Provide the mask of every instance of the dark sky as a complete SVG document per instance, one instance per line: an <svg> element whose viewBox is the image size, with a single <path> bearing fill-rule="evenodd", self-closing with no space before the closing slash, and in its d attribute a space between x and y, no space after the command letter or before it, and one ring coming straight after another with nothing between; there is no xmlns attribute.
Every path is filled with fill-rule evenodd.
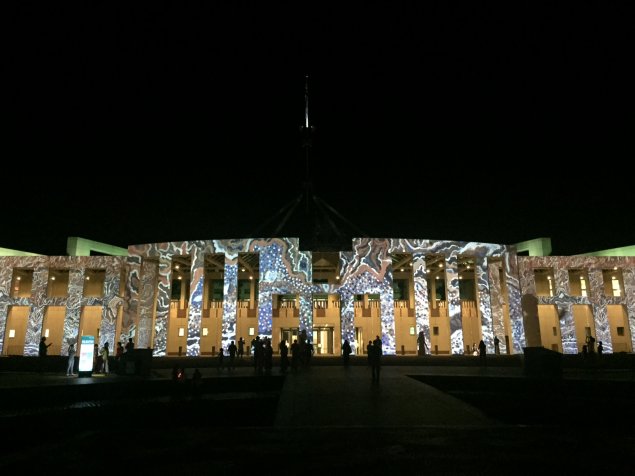
<svg viewBox="0 0 635 476"><path fill-rule="evenodd" d="M299 130L304 115L304 74L310 74L310 114L315 130L310 173L315 193L370 236L426 238L511 243L542 236L553 237L554 254L572 254L635 243L630 175L626 170L633 158L632 28L627 4L560 4L552 2L422 2L404 3L392 1L361 4L285 2L273 6L258 2L163 2L86 5L17 4L6 16L12 33L5 58L8 100L3 112L13 146L4 143L4 184L19 176L19 187L5 195L5 220L0 233L0 246L50 254L65 254L66 236L80 236L119 245L175 240L245 237L271 234L282 218L269 219L304 189L305 163ZM280 234L303 237L311 228L301 205ZM346 235L357 235L340 222L335 224ZM37 158L45 165L27 165Z"/></svg>

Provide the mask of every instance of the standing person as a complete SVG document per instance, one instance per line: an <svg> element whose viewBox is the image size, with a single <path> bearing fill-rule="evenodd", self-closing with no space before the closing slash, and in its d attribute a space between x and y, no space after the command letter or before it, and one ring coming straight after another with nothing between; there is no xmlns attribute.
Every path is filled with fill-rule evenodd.
<svg viewBox="0 0 635 476"><path fill-rule="evenodd" d="M228 349L229 357L228 370L233 370L235 367L235 359L237 351L237 348L233 340L229 344Z"/></svg>
<svg viewBox="0 0 635 476"><path fill-rule="evenodd" d="M595 353L595 343L596 339L592 336L590 334L588 342L588 352L591 353Z"/></svg>
<svg viewBox="0 0 635 476"><path fill-rule="evenodd" d="M103 364L103 357L101 353L97 343L94 344L93 355L93 372L96 373L100 372Z"/></svg>
<svg viewBox="0 0 635 476"><path fill-rule="evenodd" d="M376 334L376 338L373 342L373 344L375 348L375 350L378 350L380 356L383 355L382 346L383 344L381 338L377 335Z"/></svg>
<svg viewBox="0 0 635 476"><path fill-rule="evenodd" d="M109 343L105 342L103 347L101 351L101 353L103 361L102 365L103 373L107 375L109 372Z"/></svg>
<svg viewBox="0 0 635 476"><path fill-rule="evenodd" d="M39 345L39 350L38 352L40 368L40 372L44 371L46 357L47 355L48 349L51 345L51 343L47 344L46 343L46 337L42 335Z"/></svg>
<svg viewBox="0 0 635 476"><path fill-rule="evenodd" d="M116 366L115 370L120 373L122 369L122 361L124 350L122 343L119 341L117 342L115 358Z"/></svg>
<svg viewBox="0 0 635 476"><path fill-rule="evenodd" d="M307 367L309 367L311 360L312 357L314 353L314 347L311 341L307 340L305 345L304 364Z"/></svg>
<svg viewBox="0 0 635 476"><path fill-rule="evenodd" d="M222 346L222 344L219 349L218 356L217 354L218 360L218 364L217 371L220 372L222 371L224 358L224 352Z"/></svg>
<svg viewBox="0 0 635 476"><path fill-rule="evenodd" d="M129 358L134 350L134 343L132 339L133 338L129 338L127 343L125 347L125 352L129 354Z"/></svg>
<svg viewBox="0 0 635 476"><path fill-rule="evenodd" d="M597 350L598 355L601 356L603 352L603 346L602 341L598 341L598 345Z"/></svg>
<svg viewBox="0 0 635 476"><path fill-rule="evenodd" d="M238 343L238 350L237 355L240 360L242 360L244 353L244 346L245 342L243 338L241 337L240 336Z"/></svg>
<svg viewBox="0 0 635 476"><path fill-rule="evenodd" d="M367 347L367 355L368 365L372 367L372 359L373 345L373 341L369 340Z"/></svg>
<svg viewBox="0 0 635 476"><path fill-rule="evenodd" d="M343 358L343 362L345 366L348 366L349 362L349 357L352 351L349 341L345 338L342 348Z"/></svg>
<svg viewBox="0 0 635 476"><path fill-rule="evenodd" d="M73 343L70 343L68 349L68 357L67 374L65 375L69 376L74 375L74 363L76 352L75 348Z"/></svg>
<svg viewBox="0 0 635 476"><path fill-rule="evenodd" d="M377 339L369 347L369 353L371 362L372 378L373 382L379 383L381 366L381 360L382 352L381 345L377 345Z"/></svg>
<svg viewBox="0 0 635 476"><path fill-rule="evenodd" d="M273 349L271 343L271 341L268 337L265 341L264 352L263 356L264 360L264 367L266 375L270 375L272 370L273 362Z"/></svg>
<svg viewBox="0 0 635 476"><path fill-rule="evenodd" d="M486 355L486 346L483 340L480 340L478 347L479 355L482 363L485 363Z"/></svg>
<svg viewBox="0 0 635 476"><path fill-rule="evenodd" d="M299 345L296 338L291 345L291 349L292 361L291 360L292 371L297 371L300 361L300 350Z"/></svg>
<svg viewBox="0 0 635 476"><path fill-rule="evenodd" d="M264 349L265 339L260 339L260 336L257 336L255 341L254 350L254 360L255 370L258 374L262 374L264 366L264 357L265 359Z"/></svg>
<svg viewBox="0 0 635 476"><path fill-rule="evenodd" d="M425 331L421 330L418 335L417 339L418 347L418 356L422 356L426 354L426 345L424 332Z"/></svg>
<svg viewBox="0 0 635 476"><path fill-rule="evenodd" d="M288 356L288 347L286 343L286 339L284 339L280 342L279 346L280 354L280 369L281 373L285 374L289 365Z"/></svg>
<svg viewBox="0 0 635 476"><path fill-rule="evenodd" d="M497 336L495 336L494 339L494 347L495 353L496 355L500 355L500 342Z"/></svg>
<svg viewBox="0 0 635 476"><path fill-rule="evenodd" d="M251 353L253 357L254 369L257 373L258 370L258 349L260 345L260 338L261 337L257 336L251 341Z"/></svg>

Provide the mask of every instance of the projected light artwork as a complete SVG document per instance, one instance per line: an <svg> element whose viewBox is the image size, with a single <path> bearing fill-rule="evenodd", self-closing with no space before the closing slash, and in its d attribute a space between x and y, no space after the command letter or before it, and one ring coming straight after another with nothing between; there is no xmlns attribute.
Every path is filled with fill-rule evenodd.
<svg viewBox="0 0 635 476"><path fill-rule="evenodd" d="M0 352L35 357L45 321L53 333L49 338L64 356L70 342L75 343L90 321L89 308L100 312L93 327L100 347L107 341L111 347L132 338L137 348L152 348L155 356L210 356L242 337L247 342L257 335L271 340L275 350L282 339L293 340L304 330L309 340L314 340L320 355L340 355L342 342L347 339L357 354L364 353L365 343L380 335L385 354L417 354L417 336L422 332L428 354L471 354L475 341L484 340L489 354L494 352L494 336L500 341L498 349L502 354L521 354L524 346L536 344L568 354L580 352L589 334L603 343L604 352L632 351L635 322L635 257L567 257L517 256L513 245L418 239L353 239L350 249L337 252L329 271L314 269L314 253L302 250L298 238L252 238L248 239L183 241L129 246L127 256L68 257L0 256ZM98 292L86 286L95 271L103 276ZM526 308L526 296L536 296L537 307Z"/></svg>

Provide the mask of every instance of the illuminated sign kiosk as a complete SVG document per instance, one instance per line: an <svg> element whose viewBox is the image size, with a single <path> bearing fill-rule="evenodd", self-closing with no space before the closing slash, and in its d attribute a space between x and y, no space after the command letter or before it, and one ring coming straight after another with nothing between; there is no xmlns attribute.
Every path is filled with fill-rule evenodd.
<svg viewBox="0 0 635 476"><path fill-rule="evenodd" d="M94 358L94 346L95 340L94 336L82 336L81 341L79 361L79 366L78 377L91 377L92 375Z"/></svg>

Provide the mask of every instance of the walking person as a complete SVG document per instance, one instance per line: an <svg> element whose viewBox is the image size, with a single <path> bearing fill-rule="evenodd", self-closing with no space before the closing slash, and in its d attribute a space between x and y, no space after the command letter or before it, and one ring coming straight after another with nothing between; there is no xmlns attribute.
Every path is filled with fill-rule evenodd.
<svg viewBox="0 0 635 476"><path fill-rule="evenodd" d="M76 352L75 348L73 343L70 343L68 349L68 355L67 376L71 376L74 375L74 364Z"/></svg>

